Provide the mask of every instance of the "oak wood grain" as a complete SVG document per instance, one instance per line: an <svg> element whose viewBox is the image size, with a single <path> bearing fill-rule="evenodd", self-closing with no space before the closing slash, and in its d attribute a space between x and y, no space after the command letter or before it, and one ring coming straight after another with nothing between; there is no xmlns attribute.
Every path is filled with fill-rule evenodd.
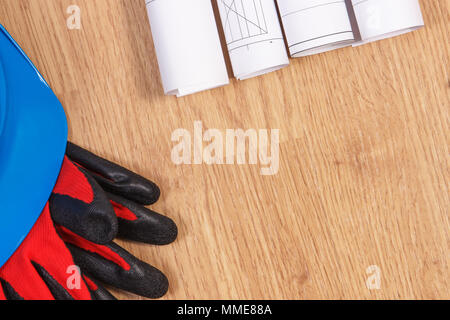
<svg viewBox="0 0 450 320"><path fill-rule="evenodd" d="M153 208L174 218L180 227L180 237L174 245L159 247L120 242L139 257L164 271L172 283L166 299L257 299L450 298L448 274L450 253L449 188L449 0L421 1L427 27L413 33L356 48L349 48L291 61L290 67L265 76L241 82L233 80L230 86L178 99L163 95L156 58L143 0L0 0L0 20L35 63L64 105L70 122L70 140L156 181L163 190L162 198ZM260 176L260 166L242 165L207 165L177 166L171 162L171 133L178 128L192 129L194 120L201 120L206 128L281 129L280 172L273 176ZM68 30L66 9L71 3L81 7L82 30ZM381 269L381 290L368 290L366 268L375 264ZM139 298L123 292L116 292L119 298Z"/></svg>

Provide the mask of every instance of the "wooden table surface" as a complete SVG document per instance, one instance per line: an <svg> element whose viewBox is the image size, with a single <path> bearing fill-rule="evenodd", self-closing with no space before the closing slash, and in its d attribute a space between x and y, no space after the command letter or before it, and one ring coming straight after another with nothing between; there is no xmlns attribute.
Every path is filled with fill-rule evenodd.
<svg viewBox="0 0 450 320"><path fill-rule="evenodd" d="M170 216L179 224L180 234L177 242L170 246L156 247L126 242L120 242L139 257L164 271L172 283L166 299L238 299L449 298L449 139L449 0L421 1L427 28L403 36L355 48L349 48L291 61L290 67L271 74L242 82L232 80L231 85L180 99L163 95L155 53L143 0L0 0L0 20L20 44L46 78L65 107L70 124L70 140L156 181L163 190L162 198L153 208ZM204 128L231 129L280 129L280 170L275 176L262 176L258 165L175 165L171 160L171 134L177 127L192 131L195 120L202 120ZM66 9L71 3L81 7L81 30L68 30ZM380 290L368 290L366 280L379 274ZM139 298L123 292L114 291L119 298Z"/></svg>

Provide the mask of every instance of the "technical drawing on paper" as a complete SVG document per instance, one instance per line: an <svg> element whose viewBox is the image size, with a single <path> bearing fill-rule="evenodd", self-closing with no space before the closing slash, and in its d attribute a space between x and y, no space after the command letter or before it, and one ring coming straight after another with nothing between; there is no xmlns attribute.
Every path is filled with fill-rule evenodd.
<svg viewBox="0 0 450 320"><path fill-rule="evenodd" d="M218 0L219 9L222 11L222 22L228 46L239 41L251 38L256 36L267 35L269 32L263 5L261 0Z"/></svg>
<svg viewBox="0 0 450 320"><path fill-rule="evenodd" d="M285 66L289 63L276 7L275 0L218 0L219 11L230 57L234 73L237 78L242 80L260 75L276 70Z"/></svg>
<svg viewBox="0 0 450 320"><path fill-rule="evenodd" d="M340 0L278 0L278 4L286 36L289 49L293 57L300 57L323 52L347 46L353 43L355 39L345 0Z"/></svg>

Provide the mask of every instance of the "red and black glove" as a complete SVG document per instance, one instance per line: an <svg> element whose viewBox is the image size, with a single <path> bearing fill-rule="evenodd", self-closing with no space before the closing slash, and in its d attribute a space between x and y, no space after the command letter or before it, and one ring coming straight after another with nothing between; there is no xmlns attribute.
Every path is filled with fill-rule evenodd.
<svg viewBox="0 0 450 320"><path fill-rule="evenodd" d="M172 220L144 207L154 203L160 198L160 190L154 183L124 168L97 156L69 142L63 172L50 200L52 216L63 239L71 251L75 261L87 276L117 288L150 298L162 297L168 291L168 280L159 270L139 260L109 239L112 224L108 220L112 211L117 218L118 226L117 235L121 238L150 244L163 245L173 242L177 236L177 227ZM89 223L92 209L96 211L95 217L102 216L107 223ZM64 181L70 181L69 186Z"/></svg>
<svg viewBox="0 0 450 320"><path fill-rule="evenodd" d="M84 280L80 279L78 288L69 287L68 279L69 277L68 271L70 267L75 265L71 254L57 233L50 215L48 203L43 212L31 231L18 249L0 270L0 300L46 300L61 299L66 300L70 299L85 300L95 299L94 294L91 293Z"/></svg>
<svg viewBox="0 0 450 320"><path fill-rule="evenodd" d="M44 257L39 252L47 250L46 234L41 232L36 236L32 231L28 236L30 245L25 241L16 253L0 271L1 280L5 298L46 299L52 297L58 299L72 298L77 299L108 299L113 298L105 289L98 285L97 281L140 295L151 298L162 297L168 290L168 280L159 270L141 261L113 242L116 236L131 240L160 245L169 244L177 238L177 227L172 220L144 207L157 201L160 195L159 189L155 184L132 172L99 157L81 148L69 143L67 152L57 184L49 201L48 210L56 224L59 235L67 246L59 246ZM66 294L41 295L39 291L32 290L42 278L32 280L25 291L23 282L15 280L14 275L22 272L15 261L23 257L19 254L23 246L29 247L24 258L34 262L36 256L43 261L44 274L55 280L59 287L63 287ZM64 281L67 277L66 270L71 263L81 267L83 288L89 288L83 295L78 295L64 287ZM70 249L72 256L58 268L60 255L66 256L66 248ZM53 230L54 235L51 239L56 243L61 241ZM46 219L47 229L51 229L50 219ZM53 284L43 279L47 288ZM3 276L3 269L11 271ZM28 269L24 275L28 277ZM36 224L33 231L40 225Z"/></svg>

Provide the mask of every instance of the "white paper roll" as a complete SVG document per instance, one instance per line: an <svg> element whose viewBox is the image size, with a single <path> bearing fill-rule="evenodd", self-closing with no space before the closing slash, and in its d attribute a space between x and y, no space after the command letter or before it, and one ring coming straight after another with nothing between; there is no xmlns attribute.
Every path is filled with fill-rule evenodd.
<svg viewBox="0 0 450 320"><path fill-rule="evenodd" d="M211 1L201 0L147 0L146 4L148 13L165 94L170 95L183 96L225 85L229 83L227 72Z"/></svg>
<svg viewBox="0 0 450 320"><path fill-rule="evenodd" d="M291 55L293 57L300 57L319 53L351 45L355 40L346 5L345 0L277 0L283 25Z"/></svg>
<svg viewBox="0 0 450 320"><path fill-rule="evenodd" d="M354 44L355 46L400 35L417 29L424 26L424 22L420 7L419 0L352 0L354 10L361 36L361 40Z"/></svg>
<svg viewBox="0 0 450 320"><path fill-rule="evenodd" d="M274 0L217 0L218 5L228 49L233 68L234 74L237 79L242 80L261 75L277 70L288 65L289 61Z"/></svg>

